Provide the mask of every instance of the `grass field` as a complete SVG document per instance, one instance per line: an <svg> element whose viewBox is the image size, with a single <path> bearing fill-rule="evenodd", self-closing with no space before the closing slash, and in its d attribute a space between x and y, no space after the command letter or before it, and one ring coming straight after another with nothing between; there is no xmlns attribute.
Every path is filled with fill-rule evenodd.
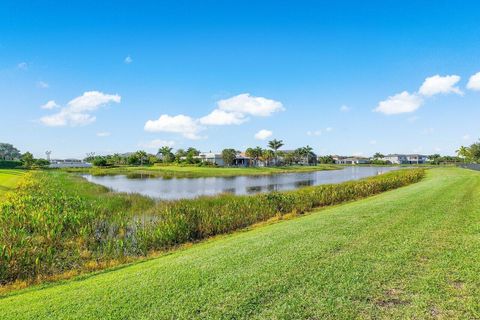
<svg viewBox="0 0 480 320"><path fill-rule="evenodd" d="M229 176L250 175L265 175L281 173L298 172L308 172L324 170L332 170L341 168L340 166L327 164L322 164L315 166L296 166L274 167L252 167L244 168L212 167L203 167L187 165L144 166L143 167L135 166L131 166L104 168L95 167L90 169L64 169L65 171L74 172L86 172L97 175L107 175L124 174L129 175L146 174L154 176L191 177Z"/></svg>
<svg viewBox="0 0 480 320"><path fill-rule="evenodd" d="M69 280L17 291L0 298L1 319L192 319L325 319L378 318L394 319L417 318L456 318L471 319L480 317L480 202L480 172L451 168L428 170L427 178L418 183L362 200L325 209L306 216L216 238L159 258Z"/></svg>
<svg viewBox="0 0 480 320"><path fill-rule="evenodd" d="M21 176L25 173L21 170L7 169L0 169L0 199L2 198L3 194L13 189L16 185Z"/></svg>

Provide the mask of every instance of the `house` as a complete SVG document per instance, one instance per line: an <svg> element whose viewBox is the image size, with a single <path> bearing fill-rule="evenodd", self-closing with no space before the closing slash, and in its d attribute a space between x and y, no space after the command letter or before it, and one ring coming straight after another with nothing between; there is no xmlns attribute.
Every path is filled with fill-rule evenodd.
<svg viewBox="0 0 480 320"><path fill-rule="evenodd" d="M354 165L363 164L367 164L371 161L367 158L359 157L345 157L337 158L337 160L336 161L334 156L335 163L338 164L345 164Z"/></svg>
<svg viewBox="0 0 480 320"><path fill-rule="evenodd" d="M240 153L238 154L237 154L235 159L234 162L234 166L242 167L246 167L251 166L253 162L252 158L249 157L244 154L246 153Z"/></svg>
<svg viewBox="0 0 480 320"><path fill-rule="evenodd" d="M207 152L203 152L199 154L198 158L203 162L208 162L214 164L218 166L224 166L224 163L223 158L221 153Z"/></svg>
<svg viewBox="0 0 480 320"><path fill-rule="evenodd" d="M74 159L52 159L54 160L50 160L50 164L49 167L52 168L87 168L92 167L92 164L82 161L84 160Z"/></svg>
<svg viewBox="0 0 480 320"><path fill-rule="evenodd" d="M386 161L392 164L423 164L427 162L428 158L428 156L417 154L390 154L383 157L382 160Z"/></svg>

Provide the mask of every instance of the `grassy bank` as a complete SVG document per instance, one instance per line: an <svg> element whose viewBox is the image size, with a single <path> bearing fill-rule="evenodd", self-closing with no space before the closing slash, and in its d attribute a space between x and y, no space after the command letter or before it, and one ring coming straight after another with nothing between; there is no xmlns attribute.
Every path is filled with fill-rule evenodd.
<svg viewBox="0 0 480 320"><path fill-rule="evenodd" d="M282 319L334 319L373 318L396 319L455 318L472 319L480 317L480 281L478 276L480 261L480 172L452 168L429 170L426 179L416 184L366 199L326 209L307 216L215 239L163 257L61 283L47 285L14 292L0 300L0 307L4 319L103 319L110 318L133 319L215 319L219 318Z"/></svg>
<svg viewBox="0 0 480 320"><path fill-rule="evenodd" d="M323 164L315 166L296 166L274 167L249 167L245 168L209 167L204 167L188 165L175 165L153 166L126 166L106 168L95 167L93 168L75 168L63 169L64 171L73 172L81 172L96 175L116 175L120 174L127 175L146 175L168 177L201 177L224 176L238 176L266 175L282 173L304 172L308 172L324 170L333 170L341 168L336 165Z"/></svg>
<svg viewBox="0 0 480 320"><path fill-rule="evenodd" d="M132 257L145 256L155 251L166 249L188 242L196 241L215 235L230 232L274 217L278 218L288 214L300 214L315 208L358 199L417 182L423 177L424 170L401 170L362 180L338 184L309 187L287 192L262 194L250 196L236 196L224 195L189 200L155 203L150 199L137 195L115 194L100 186L91 184L78 177L60 171L31 173L26 176L15 193L8 196L5 202L0 205L0 283L10 283L16 280L39 280L72 270L91 270L108 266L112 260L118 263L130 261Z"/></svg>
<svg viewBox="0 0 480 320"><path fill-rule="evenodd" d="M26 172L22 170L8 169L0 169L0 200L2 199L3 195L7 192L12 190L17 184L19 180L23 175Z"/></svg>

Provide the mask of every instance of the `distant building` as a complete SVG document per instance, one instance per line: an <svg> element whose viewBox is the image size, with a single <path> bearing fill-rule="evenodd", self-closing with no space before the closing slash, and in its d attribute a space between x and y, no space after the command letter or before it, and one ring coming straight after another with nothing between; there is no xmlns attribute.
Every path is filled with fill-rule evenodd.
<svg viewBox="0 0 480 320"><path fill-rule="evenodd" d="M351 165L364 164L368 164L370 163L370 159L364 157L346 156L341 156L336 155L332 156L333 161L334 159L335 164L347 164Z"/></svg>
<svg viewBox="0 0 480 320"><path fill-rule="evenodd" d="M49 167L52 168L87 168L92 167L92 164L82 161L84 160L74 159L51 159Z"/></svg>
<svg viewBox="0 0 480 320"><path fill-rule="evenodd" d="M208 162L214 164L218 166L224 166L224 163L222 155L223 154L211 152L203 152L199 154L198 158L203 162Z"/></svg>
<svg viewBox="0 0 480 320"><path fill-rule="evenodd" d="M346 164L355 165L362 164L366 164L370 163L370 160L368 158L358 157L343 157L336 160L335 161L336 164Z"/></svg>
<svg viewBox="0 0 480 320"><path fill-rule="evenodd" d="M383 157L382 160L386 161L392 164L423 164L427 162L428 160L428 156L424 155L416 154L390 154Z"/></svg>

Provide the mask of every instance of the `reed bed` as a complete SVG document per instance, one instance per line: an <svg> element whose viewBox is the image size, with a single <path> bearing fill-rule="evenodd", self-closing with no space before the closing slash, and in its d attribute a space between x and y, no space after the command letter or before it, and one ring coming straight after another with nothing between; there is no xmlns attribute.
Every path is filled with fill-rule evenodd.
<svg viewBox="0 0 480 320"><path fill-rule="evenodd" d="M136 257L146 256L153 251L167 249L183 243L204 239L211 236L231 232L276 217L280 218L288 214L301 214L317 208L355 200L414 183L422 179L425 173L424 169L410 169L396 171L362 180L336 184L309 187L287 192L276 192L247 196L222 195L195 199L156 203L151 199L137 195L116 194L63 172L34 172L25 175L15 192L8 194L0 206L0 285L19 280L35 281L72 270L89 270L91 265L108 265L108 261L129 261Z"/></svg>

